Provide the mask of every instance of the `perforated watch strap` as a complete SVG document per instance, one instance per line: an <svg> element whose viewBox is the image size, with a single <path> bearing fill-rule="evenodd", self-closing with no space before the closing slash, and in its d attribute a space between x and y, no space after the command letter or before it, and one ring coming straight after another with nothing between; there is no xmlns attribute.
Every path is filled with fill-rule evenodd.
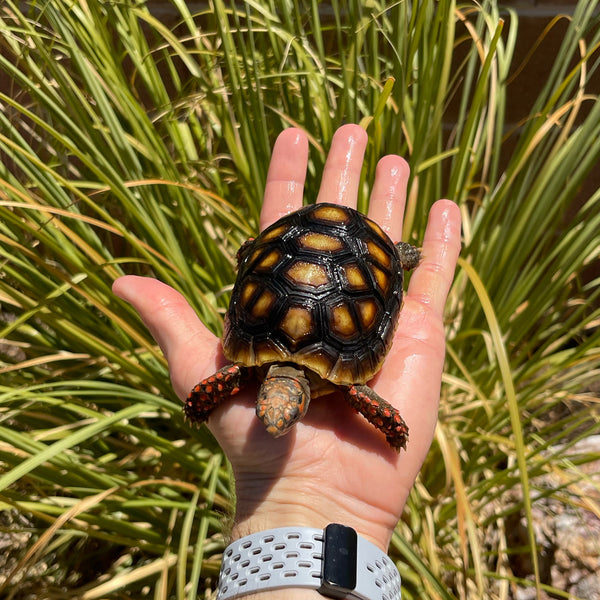
<svg viewBox="0 0 600 600"><path fill-rule="evenodd" d="M323 596L361 600L401 600L400 576L393 562L375 545L357 535L351 528L332 524L325 530L299 527L287 527L268 530L247 536L230 544L225 551L221 568L217 600L231 600L253 593L294 587L318 590ZM329 540L325 548L324 539Z"/></svg>

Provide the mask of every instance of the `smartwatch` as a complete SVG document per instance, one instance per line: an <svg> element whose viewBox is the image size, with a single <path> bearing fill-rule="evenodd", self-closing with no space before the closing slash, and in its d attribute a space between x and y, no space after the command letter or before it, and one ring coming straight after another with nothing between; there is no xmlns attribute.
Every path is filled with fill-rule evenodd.
<svg viewBox="0 0 600 600"><path fill-rule="evenodd" d="M295 587L316 590L322 595L329 598L345 598L353 600L401 600L401 578L396 566L384 552L367 540L357 535L353 528L338 524L330 524L324 530L304 527L286 527L267 530L244 537L230 544L225 550L220 575L217 600L232 600L249 594Z"/></svg>

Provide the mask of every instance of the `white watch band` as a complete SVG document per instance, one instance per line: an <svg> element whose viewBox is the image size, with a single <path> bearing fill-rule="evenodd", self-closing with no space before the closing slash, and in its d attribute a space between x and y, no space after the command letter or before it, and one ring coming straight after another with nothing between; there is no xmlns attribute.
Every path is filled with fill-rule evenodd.
<svg viewBox="0 0 600 600"><path fill-rule="evenodd" d="M375 545L357 535L352 528L332 523L324 530L301 527L287 527L268 530L247 536L232 543L226 548L221 568L217 600L231 600L253 593L293 587L318 590L323 596L356 600L401 600L401 579L397 569L391 559Z"/></svg>

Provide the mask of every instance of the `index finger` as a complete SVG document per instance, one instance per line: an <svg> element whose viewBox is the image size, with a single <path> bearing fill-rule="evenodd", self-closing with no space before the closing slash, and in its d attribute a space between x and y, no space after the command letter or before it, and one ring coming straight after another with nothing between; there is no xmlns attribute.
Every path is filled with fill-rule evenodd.
<svg viewBox="0 0 600 600"><path fill-rule="evenodd" d="M274 146L268 172L260 221L260 227L261 231L285 215L302 207L305 180L308 160L308 142L306 134L302 130L295 128L288 128L279 135Z"/></svg>

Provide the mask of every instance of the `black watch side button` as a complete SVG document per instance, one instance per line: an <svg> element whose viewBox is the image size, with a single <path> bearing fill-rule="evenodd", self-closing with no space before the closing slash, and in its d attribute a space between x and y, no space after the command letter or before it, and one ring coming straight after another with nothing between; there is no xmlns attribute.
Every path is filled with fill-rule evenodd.
<svg viewBox="0 0 600 600"><path fill-rule="evenodd" d="M318 591L323 595L332 598L344 598L356 588L357 578L357 549L358 537L356 531L350 527L338 524L329 524L324 531L322 572L321 577L322 583Z"/></svg>

